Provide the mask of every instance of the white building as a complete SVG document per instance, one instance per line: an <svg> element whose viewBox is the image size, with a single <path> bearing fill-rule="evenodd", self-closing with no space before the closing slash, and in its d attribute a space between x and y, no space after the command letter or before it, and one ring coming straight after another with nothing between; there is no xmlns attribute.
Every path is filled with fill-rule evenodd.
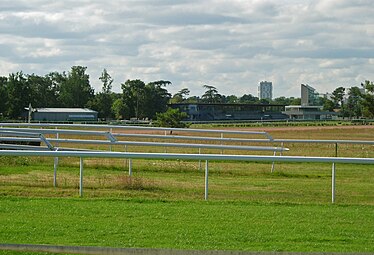
<svg viewBox="0 0 374 255"><path fill-rule="evenodd" d="M272 100L272 93L273 89L272 82L262 81L261 81L258 87L258 96L260 100L263 99L267 99Z"/></svg>

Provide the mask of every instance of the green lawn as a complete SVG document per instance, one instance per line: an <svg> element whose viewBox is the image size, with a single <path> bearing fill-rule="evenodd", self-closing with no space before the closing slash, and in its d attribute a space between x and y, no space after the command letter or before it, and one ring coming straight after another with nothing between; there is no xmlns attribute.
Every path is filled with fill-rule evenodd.
<svg viewBox="0 0 374 255"><path fill-rule="evenodd" d="M281 203L223 202L219 201L172 201L129 199L85 199L63 198L14 198L2 197L0 201L1 205L0 212L0 239L2 243L18 243L102 246L123 247L140 247L211 250L282 251L356 252L374 252L374 207L370 206L308 205Z"/></svg>

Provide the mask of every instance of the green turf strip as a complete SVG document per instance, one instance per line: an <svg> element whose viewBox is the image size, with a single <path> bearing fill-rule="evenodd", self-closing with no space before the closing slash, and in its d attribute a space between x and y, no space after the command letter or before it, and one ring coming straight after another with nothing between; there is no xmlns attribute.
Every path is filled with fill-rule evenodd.
<svg viewBox="0 0 374 255"><path fill-rule="evenodd" d="M58 198L43 199L35 198L34 199L2 197L0 201L0 243L18 243L41 244L99 246L125 247L162 248L203 250L289 251L344 252L374 252L374 206L305 205L244 202L177 202L153 200L90 199Z"/></svg>

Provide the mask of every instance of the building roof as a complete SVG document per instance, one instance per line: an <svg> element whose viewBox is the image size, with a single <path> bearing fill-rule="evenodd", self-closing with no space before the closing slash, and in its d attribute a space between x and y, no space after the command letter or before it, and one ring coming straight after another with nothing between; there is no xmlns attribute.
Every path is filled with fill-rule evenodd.
<svg viewBox="0 0 374 255"><path fill-rule="evenodd" d="M321 109L324 107L322 106L318 106L302 105L289 105L284 107L287 109L293 108L296 109Z"/></svg>
<svg viewBox="0 0 374 255"><path fill-rule="evenodd" d="M255 104L237 103L170 103L172 104L167 104L171 106L176 105L174 106L181 105L186 105L184 106L191 105L208 106L280 106L284 107L286 105L282 104Z"/></svg>
<svg viewBox="0 0 374 255"><path fill-rule="evenodd" d="M90 109L84 108L35 108L36 111L42 113L98 113L95 111Z"/></svg>

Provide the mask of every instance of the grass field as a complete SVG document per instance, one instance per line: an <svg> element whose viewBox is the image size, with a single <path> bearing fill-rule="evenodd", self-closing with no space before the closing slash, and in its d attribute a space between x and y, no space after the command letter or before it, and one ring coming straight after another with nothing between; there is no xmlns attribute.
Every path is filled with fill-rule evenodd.
<svg viewBox="0 0 374 255"><path fill-rule="evenodd" d="M209 201L204 201L204 174L196 161L134 160L134 177L128 178L125 160L89 159L85 160L84 198L78 198L79 160L74 158L61 159L58 172L58 188L53 188L53 160L49 158L0 158L0 243L19 243L42 244L190 249L214 250L279 251L360 252L374 252L374 165L337 165L336 204L331 205L331 164L276 164L274 173L270 173L271 163L210 162ZM374 129L363 126L338 129L311 128L306 132L274 128L270 133L276 138L352 139L374 140ZM304 155L333 156L334 147L330 145L301 146L291 143L289 155ZM339 155L373 157L373 146L347 146L339 146ZM9 252L0 252L0 254L18 254Z"/></svg>

